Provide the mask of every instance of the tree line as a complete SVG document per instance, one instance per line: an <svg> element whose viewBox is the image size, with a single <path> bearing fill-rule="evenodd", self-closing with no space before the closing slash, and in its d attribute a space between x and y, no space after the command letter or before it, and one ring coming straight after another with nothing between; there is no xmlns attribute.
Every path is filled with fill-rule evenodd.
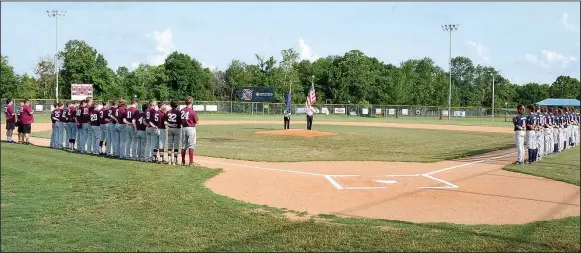
<svg viewBox="0 0 581 253"><path fill-rule="evenodd" d="M143 99L155 98L159 100L182 99L191 95L196 101L236 101L238 87L273 87L277 101L284 102L286 93L292 88L292 103L304 103L309 88L313 80L319 103L352 104L413 105L443 106L448 104L449 72L438 66L430 58L412 59L402 62L397 66L366 55L359 50L352 50L342 55L333 55L313 61L301 60L299 54L292 49L281 50L282 61L277 61L274 56L265 57L257 54L255 63L249 63L234 59L225 70L204 68L194 57L176 51L167 56L164 63L158 66L143 64L131 71L126 67L119 67L116 71L110 68L106 59L93 47L81 40L70 40L58 55L62 64L59 69L59 98L70 99L70 83L94 83L94 98L99 99L112 99L136 97ZM469 58L460 56L452 59L452 105L466 107L490 107L492 102L492 77L495 81L495 104L499 107L506 105L529 104L548 98L579 98L580 81L575 78L561 75L552 84L528 83L523 85L513 84L492 67L474 64ZM3 98L55 98L56 74L52 57L44 57L37 62L33 76L15 73L7 56L1 55L0 92Z"/></svg>

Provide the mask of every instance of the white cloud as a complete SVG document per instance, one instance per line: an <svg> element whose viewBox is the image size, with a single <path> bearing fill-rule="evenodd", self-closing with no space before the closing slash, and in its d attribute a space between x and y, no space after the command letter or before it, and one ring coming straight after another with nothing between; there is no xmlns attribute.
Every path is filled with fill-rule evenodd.
<svg viewBox="0 0 581 253"><path fill-rule="evenodd" d="M207 68L211 70L212 71L216 69L216 66L202 61L201 64L203 68Z"/></svg>
<svg viewBox="0 0 581 253"><path fill-rule="evenodd" d="M569 63L578 59L572 56L565 56L557 52L555 52L547 50L542 50L541 52L545 57L549 63L561 63L562 68L566 68Z"/></svg>
<svg viewBox="0 0 581 253"><path fill-rule="evenodd" d="M309 45L306 44L303 39L299 39L298 44L298 48L297 50L300 55L300 59L303 60L314 61L321 57L317 56L319 55L314 54L312 50Z"/></svg>
<svg viewBox="0 0 581 253"><path fill-rule="evenodd" d="M538 59L537 56L530 54L526 54L525 57L526 59L530 64L542 66L540 67L544 68L549 68L549 65L543 61Z"/></svg>
<svg viewBox="0 0 581 253"><path fill-rule="evenodd" d="M467 45L468 44L475 48L476 50L477 55L479 56L484 63L489 63L490 61L490 57L488 56L489 50L487 47L481 44L477 43L473 41L467 41Z"/></svg>
<svg viewBox="0 0 581 253"><path fill-rule="evenodd" d="M577 26L569 22L568 17L568 13L566 12L561 15L561 23L566 30L571 31L578 31L578 30Z"/></svg>
<svg viewBox="0 0 581 253"><path fill-rule="evenodd" d="M140 64L140 62L132 62L131 64L131 68L130 70L132 71L138 68Z"/></svg>
<svg viewBox="0 0 581 253"><path fill-rule="evenodd" d="M173 43L173 36L170 28L166 28L165 30L161 31L156 31L152 34L145 35L149 38L153 37L155 41L155 47L156 53L147 57L148 63L152 65L159 65L163 64L167 56L177 49L176 48Z"/></svg>

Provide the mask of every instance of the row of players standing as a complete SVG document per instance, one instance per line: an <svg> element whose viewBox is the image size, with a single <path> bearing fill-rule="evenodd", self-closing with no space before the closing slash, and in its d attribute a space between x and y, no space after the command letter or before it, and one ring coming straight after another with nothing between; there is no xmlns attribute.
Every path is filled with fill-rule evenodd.
<svg viewBox="0 0 581 253"><path fill-rule="evenodd" d="M57 104L51 114L53 129L51 137L51 147L57 149L64 149L77 152L103 156L109 158L125 159L146 162L152 162L178 164L180 140L182 145L181 154L181 164L186 166L186 150L189 156L189 166L194 165L193 157L196 146L196 126L199 120L196 112L192 108L192 98L188 97L185 101L186 106L180 110L177 101L172 101L170 105L171 109L167 110L165 103L157 103L154 99L142 105L139 112L138 99L133 99L130 105L126 105L126 100L114 101L110 106L105 100L101 106L90 98L79 102L66 102L64 108L61 103ZM166 130L167 132L167 146L168 160L165 159L166 141Z"/></svg>
<svg viewBox="0 0 581 253"><path fill-rule="evenodd" d="M581 118L578 110L573 111L571 108L551 108L528 105L528 110L529 116L524 115L525 109L523 105L518 105L517 110L518 114L513 120L515 135L515 142L517 149L517 160L514 164L534 163L538 160L542 160L542 157L561 152L569 147L577 146L580 137L579 132L579 125ZM524 156L525 152L525 136L526 138L526 144L528 151L528 158L525 162Z"/></svg>

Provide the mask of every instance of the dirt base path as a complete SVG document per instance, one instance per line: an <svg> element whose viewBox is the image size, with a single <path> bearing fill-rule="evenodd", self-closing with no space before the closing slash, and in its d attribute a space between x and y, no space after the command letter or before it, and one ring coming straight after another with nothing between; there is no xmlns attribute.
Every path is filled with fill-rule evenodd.
<svg viewBox="0 0 581 253"><path fill-rule="evenodd" d="M462 159L432 163L345 162L315 162L281 163L254 162L204 157L197 157L197 162L206 167L225 169L223 173L207 181L205 185L216 193L251 203L308 212L313 215L322 213L369 218L377 218L415 222L449 222L463 224L515 224L580 215L580 187L557 181L501 170L514 160L514 150L508 150ZM206 121L203 124L269 124L264 122ZM50 130L50 123L33 125L33 131ZM49 140L33 138L33 143L46 146ZM449 125L427 125L439 129L457 128ZM349 124L366 124L362 122L340 122ZM413 128L423 128L423 124L408 127Z"/></svg>

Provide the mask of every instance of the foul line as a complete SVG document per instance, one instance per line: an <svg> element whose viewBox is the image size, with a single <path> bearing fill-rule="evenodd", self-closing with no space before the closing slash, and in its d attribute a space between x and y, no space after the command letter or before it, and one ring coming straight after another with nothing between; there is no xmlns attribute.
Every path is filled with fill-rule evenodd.
<svg viewBox="0 0 581 253"><path fill-rule="evenodd" d="M217 162L202 160L197 160L198 162L202 162L214 164L224 165L231 166L235 166L242 167L259 169L266 170L284 172L293 173L309 175L316 176L321 176L326 177L327 175L315 173L298 171L288 170L282 169L278 169L262 167L249 165L239 164L221 162Z"/></svg>

